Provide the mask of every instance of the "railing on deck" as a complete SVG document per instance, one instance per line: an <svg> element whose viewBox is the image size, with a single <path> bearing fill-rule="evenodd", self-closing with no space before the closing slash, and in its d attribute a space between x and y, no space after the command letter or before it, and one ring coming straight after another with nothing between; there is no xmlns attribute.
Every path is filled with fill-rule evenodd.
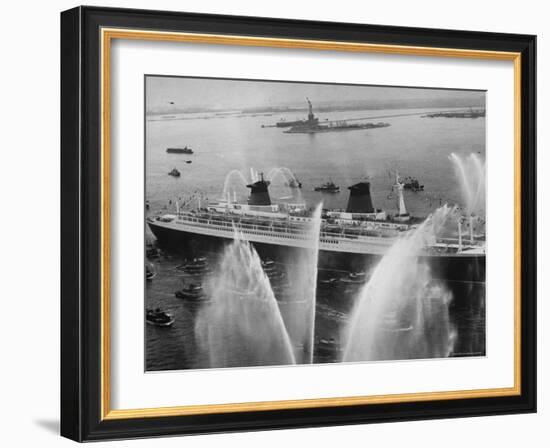
<svg viewBox="0 0 550 448"><path fill-rule="evenodd" d="M178 222L207 229L214 229L222 231L231 232L235 229L244 233L255 235L286 239L309 240L309 232L287 225L287 222L280 222L279 225L271 225L244 223L237 220L226 220L222 219L198 217L180 213L178 216ZM359 242L379 242L380 238L396 239L400 233L394 232L391 236L382 232L373 230L364 230L357 232L358 228L354 228L354 233L338 232L325 231L321 230L320 235L320 241L324 243L335 244L342 240L350 242L354 241ZM459 240L455 238L437 238L435 242L439 244L443 244L451 247L459 247ZM471 247L481 247L483 244L479 241L471 241L467 238L462 238L462 248Z"/></svg>

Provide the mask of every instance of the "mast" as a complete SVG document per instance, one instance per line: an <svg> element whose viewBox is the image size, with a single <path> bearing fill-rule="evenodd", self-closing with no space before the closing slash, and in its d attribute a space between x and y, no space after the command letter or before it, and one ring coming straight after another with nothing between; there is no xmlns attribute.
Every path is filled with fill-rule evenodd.
<svg viewBox="0 0 550 448"><path fill-rule="evenodd" d="M458 252L462 252L462 220L460 217L458 220Z"/></svg>

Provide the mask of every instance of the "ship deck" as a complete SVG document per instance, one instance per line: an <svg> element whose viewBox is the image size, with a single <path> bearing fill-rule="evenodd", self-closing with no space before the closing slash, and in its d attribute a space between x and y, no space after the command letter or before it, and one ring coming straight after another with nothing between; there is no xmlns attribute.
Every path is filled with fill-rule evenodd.
<svg viewBox="0 0 550 448"><path fill-rule="evenodd" d="M148 219L149 224L177 232L182 232L226 239L233 239L237 236L252 242L272 245L311 249L317 247L317 241L313 240L307 228L298 226L286 225L282 222L273 222L269 225L258 223L252 223L212 216L208 218L184 214L180 214L175 219L168 221ZM322 251L356 254L375 255L384 255L393 244L402 236L404 232L389 232L382 229L378 230L364 230L360 232L355 228L352 233L345 230L338 232L321 230L317 248ZM463 241L461 245L457 239L440 238L424 249L422 256L445 257L476 257L485 256L485 249L482 244Z"/></svg>

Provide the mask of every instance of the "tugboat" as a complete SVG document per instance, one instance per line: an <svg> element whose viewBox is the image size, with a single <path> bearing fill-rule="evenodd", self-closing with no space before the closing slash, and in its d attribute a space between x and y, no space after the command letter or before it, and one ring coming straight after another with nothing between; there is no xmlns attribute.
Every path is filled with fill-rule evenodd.
<svg viewBox="0 0 550 448"><path fill-rule="evenodd" d="M169 327L175 322L175 317L170 313L164 311L159 308L153 309L147 309L146 314L146 320L147 324L153 325L161 327Z"/></svg>
<svg viewBox="0 0 550 448"><path fill-rule="evenodd" d="M175 168L174 168L167 174L174 177L180 177L181 175L181 173Z"/></svg>
<svg viewBox="0 0 550 448"><path fill-rule="evenodd" d="M414 192L424 191L424 185L420 185L418 179L409 176L399 181L403 184L403 188L406 190L410 190Z"/></svg>
<svg viewBox="0 0 550 448"><path fill-rule="evenodd" d="M314 191L318 191L326 193L339 193L340 191L340 187L336 185L330 179L329 181L325 183L320 186L314 188Z"/></svg>
<svg viewBox="0 0 550 448"><path fill-rule="evenodd" d="M194 152L192 149L187 146L183 147L185 148L170 147L166 149L167 154L168 153L183 154L193 154Z"/></svg>
<svg viewBox="0 0 550 448"><path fill-rule="evenodd" d="M202 299L204 295L202 285L199 283L191 283L187 286L183 280L183 285L182 289L176 291L175 294L176 297L182 299L187 299L198 300Z"/></svg>

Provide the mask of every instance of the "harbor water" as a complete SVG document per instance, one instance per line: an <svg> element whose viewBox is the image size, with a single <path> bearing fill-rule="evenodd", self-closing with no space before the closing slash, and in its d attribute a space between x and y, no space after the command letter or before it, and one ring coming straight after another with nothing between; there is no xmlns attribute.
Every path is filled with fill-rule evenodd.
<svg viewBox="0 0 550 448"><path fill-rule="evenodd" d="M417 192L405 191L405 201L409 214L425 218L446 203L466 208L464 193L451 156L464 160L472 154L485 161L485 118L424 118L421 113L436 110L432 108L424 110L372 110L318 113L320 121L383 116L369 121L385 121L391 126L374 129L315 134L289 134L271 125L283 118L289 121L301 117L297 114L226 114L204 113L148 116L146 120L146 199L149 205L148 214L176 212L175 202L193 208L227 194L244 203L249 194L242 177L251 182L250 170L270 176L270 194L273 202L304 202L312 209L322 202L324 208L345 209L348 197L347 187L368 177L374 206L390 213L396 213L396 199L392 189L396 174L417 178L425 190ZM147 325L145 342L146 370L169 370L280 364L260 357L251 359L246 344L215 346L224 342L219 339L204 343L204 328L198 328L204 316L216 316L212 309L219 301L209 287L212 271L191 275L180 268L191 255L176 249L162 248L157 255L147 261L156 274L146 285L145 308L161 308L175 315L175 323L168 328ZM312 353L300 355L302 347L294 340L293 362L346 362L345 347L349 327L366 281L349 281L351 272L319 270L316 281ZM481 281L445 285L443 279L443 283L429 289L430 293L441 290L445 306L430 306L430 319L437 323L445 322L447 337L453 341L449 350L425 350L409 356L390 350L377 351L379 357L359 360L399 359L437 356L485 356L485 283ZM283 291L275 303L286 328L295 327L300 303L287 299L295 287L288 281L290 274L281 279L272 279L271 284L274 291ZM201 301L183 300L175 297L174 292L182 287L182 281L205 284L205 298ZM330 180L340 187L340 193L326 194L313 189ZM206 251L203 254L214 272L224 254ZM166 153L166 148L187 146L193 149L193 155ZM288 169L302 182L302 189L288 187ZM223 354L232 361L225 364L212 361L212 352ZM278 262L277 269L292 274L294 268ZM154 236L146 229L146 242L155 245ZM182 174L178 178L167 175L174 167Z"/></svg>

